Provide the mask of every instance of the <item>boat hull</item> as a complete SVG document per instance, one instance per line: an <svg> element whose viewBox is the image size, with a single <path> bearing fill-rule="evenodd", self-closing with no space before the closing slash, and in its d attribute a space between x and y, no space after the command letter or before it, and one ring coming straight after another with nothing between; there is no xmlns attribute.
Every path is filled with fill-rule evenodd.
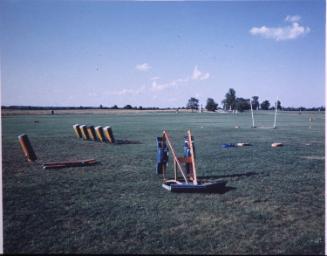
<svg viewBox="0 0 327 256"><path fill-rule="evenodd" d="M185 184L187 183L181 183L167 182L162 184L162 187L171 192L184 192L182 193L189 192L213 192L218 191L224 189L227 182L228 181L220 180L210 183L200 183L196 185L191 183Z"/></svg>

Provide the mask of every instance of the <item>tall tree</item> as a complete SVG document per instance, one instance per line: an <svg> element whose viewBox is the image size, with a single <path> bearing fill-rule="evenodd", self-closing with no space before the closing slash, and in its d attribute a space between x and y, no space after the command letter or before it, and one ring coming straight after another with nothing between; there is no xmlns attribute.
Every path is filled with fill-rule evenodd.
<svg viewBox="0 0 327 256"><path fill-rule="evenodd" d="M191 97L188 101L186 108L188 109L192 109L192 111L198 109L199 107L199 100L193 97Z"/></svg>
<svg viewBox="0 0 327 256"><path fill-rule="evenodd" d="M205 108L209 111L215 111L217 109L218 105L214 100L213 98L208 98L207 101L206 106Z"/></svg>
<svg viewBox="0 0 327 256"><path fill-rule="evenodd" d="M132 109L133 107L132 106L128 104L129 105L126 105L122 108L127 109Z"/></svg>
<svg viewBox="0 0 327 256"><path fill-rule="evenodd" d="M230 88L228 92L225 94L225 98L222 102L224 106L225 109L227 110L231 109L234 110L236 106L236 91L234 89Z"/></svg>
<svg viewBox="0 0 327 256"><path fill-rule="evenodd" d="M269 110L270 104L271 103L267 100L266 100L262 102L261 105L261 109L264 110Z"/></svg>
<svg viewBox="0 0 327 256"><path fill-rule="evenodd" d="M253 96L251 101L252 103L252 107L254 110L258 109L259 105L260 105L259 102L259 97L257 96Z"/></svg>
<svg viewBox="0 0 327 256"><path fill-rule="evenodd" d="M278 99L277 101L277 109L280 110L282 109L281 103Z"/></svg>
<svg viewBox="0 0 327 256"><path fill-rule="evenodd" d="M250 100L248 99L240 98L236 98L236 109L241 112L245 110L249 110L250 108Z"/></svg>

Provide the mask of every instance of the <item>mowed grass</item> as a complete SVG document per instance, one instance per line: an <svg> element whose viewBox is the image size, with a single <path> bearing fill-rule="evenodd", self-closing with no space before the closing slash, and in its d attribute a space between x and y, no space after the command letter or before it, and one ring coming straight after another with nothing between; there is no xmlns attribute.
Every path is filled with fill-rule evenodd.
<svg viewBox="0 0 327 256"><path fill-rule="evenodd" d="M134 114L44 115L11 116L2 118L4 246L4 253L92 253L221 254L324 254L324 185L324 144L325 118L324 113L278 113L277 129L250 129L252 123L250 113L229 114L207 113L145 113ZM224 193L193 194L171 193L161 188L161 178L155 174L156 158L156 137L161 136L163 129L167 129L172 137L177 153L183 155L183 137L189 127L194 137L198 177L206 179L226 179L229 190ZM77 139L71 126L76 123L90 125L111 125L116 139L139 140L142 144L131 144L113 145ZM99 163L93 166L48 170L42 170L42 162L84 159L95 158ZM24 159L17 137L21 133L27 133L38 158L35 163L27 163ZM272 127L273 122L273 112L260 112L255 112L256 126ZM253 146L224 149L220 146L224 143L232 143L247 142ZM271 148L272 142L283 142L285 147ZM310 115L313 119L311 129L309 122ZM169 170L173 169L170 161Z"/></svg>

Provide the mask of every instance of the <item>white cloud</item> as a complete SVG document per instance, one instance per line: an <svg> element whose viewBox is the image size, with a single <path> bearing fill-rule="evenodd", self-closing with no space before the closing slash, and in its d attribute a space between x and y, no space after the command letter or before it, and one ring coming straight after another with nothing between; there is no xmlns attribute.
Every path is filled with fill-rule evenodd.
<svg viewBox="0 0 327 256"><path fill-rule="evenodd" d="M289 15L287 17L286 15L285 21L292 22L299 22L301 18L300 16L296 15L293 16Z"/></svg>
<svg viewBox="0 0 327 256"><path fill-rule="evenodd" d="M268 39L273 39L277 41L282 41L295 39L306 34L310 32L310 28L308 27L301 26L298 22L300 20L300 16L287 16L284 20L290 22L293 24L287 26L281 27L268 27L264 26L258 27L252 27L249 32L253 35L257 36L261 36Z"/></svg>
<svg viewBox="0 0 327 256"><path fill-rule="evenodd" d="M149 79L151 81L151 85L147 86L143 86L139 88L135 89L133 89L125 88L118 91L111 92L108 94L113 95L121 96L128 95L138 95L147 91L149 91L156 92L174 88L178 88L178 87L186 85L190 80L204 80L208 79L210 76L209 72L205 73L201 72L197 67L198 66L195 66L191 77L178 78L165 83L160 82L160 77L156 76Z"/></svg>
<svg viewBox="0 0 327 256"><path fill-rule="evenodd" d="M210 74L208 72L204 74L200 77L200 80L207 80L210 76Z"/></svg>
<svg viewBox="0 0 327 256"><path fill-rule="evenodd" d="M143 72L148 70L152 67L147 63L142 63L144 64L139 64L135 66L136 69Z"/></svg>
<svg viewBox="0 0 327 256"><path fill-rule="evenodd" d="M150 89L153 91L160 91L171 88L176 88L182 84L180 83L185 83L189 81L189 78L179 78L177 79L176 79L166 83L158 83L156 80L152 81L152 84Z"/></svg>
<svg viewBox="0 0 327 256"><path fill-rule="evenodd" d="M182 83L190 81L189 80L189 78L177 78L179 79L175 79L174 82L177 83Z"/></svg>
<svg viewBox="0 0 327 256"><path fill-rule="evenodd" d="M157 81L153 81L151 86L151 90L154 91L161 91L169 87L169 84L158 84Z"/></svg>
<svg viewBox="0 0 327 256"><path fill-rule="evenodd" d="M193 70L192 76L192 80L205 80L209 78L210 76L210 74L208 72L206 73L201 72L196 65Z"/></svg>
<svg viewBox="0 0 327 256"><path fill-rule="evenodd" d="M193 70L192 77L193 80L195 80L199 79L200 75L201 77L201 73L198 69L196 65Z"/></svg>
<svg viewBox="0 0 327 256"><path fill-rule="evenodd" d="M158 83L160 82L156 81L160 79L157 77L152 78L152 84L150 88L150 90L155 91L160 91L172 88L177 88L184 85L191 80L205 80L209 78L210 76L210 74L208 72L204 73L199 70L197 66L195 66L193 70L192 75L191 77L179 78L178 78L166 83Z"/></svg>

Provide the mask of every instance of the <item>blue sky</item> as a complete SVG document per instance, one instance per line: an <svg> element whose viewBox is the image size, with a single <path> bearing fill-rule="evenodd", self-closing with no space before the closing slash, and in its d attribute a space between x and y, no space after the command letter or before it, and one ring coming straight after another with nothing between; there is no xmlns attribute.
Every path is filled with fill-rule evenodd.
<svg viewBox="0 0 327 256"><path fill-rule="evenodd" d="M299 1L253 1L166 2L63 1L8 1L4 0L0 2L1 36L1 105L68 106L112 106L116 104L121 107L130 104L134 106L184 107L190 97L197 97L204 106L208 97L214 98L219 106L229 88L234 88L238 97L250 98L255 95L259 97L259 101L267 100L274 102L278 96L284 106L320 106L325 104L325 2L317 0Z"/></svg>

